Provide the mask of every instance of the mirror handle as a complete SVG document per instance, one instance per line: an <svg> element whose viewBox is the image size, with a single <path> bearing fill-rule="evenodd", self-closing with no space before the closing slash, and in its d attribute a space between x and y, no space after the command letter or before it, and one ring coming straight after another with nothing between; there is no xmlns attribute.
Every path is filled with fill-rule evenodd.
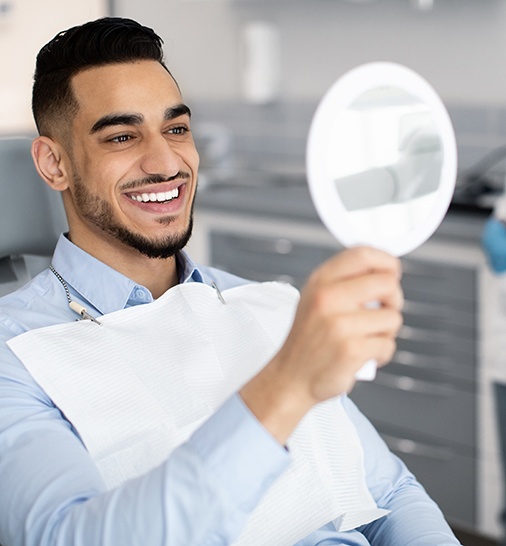
<svg viewBox="0 0 506 546"><path fill-rule="evenodd" d="M376 375L377 367L377 362L373 359L369 359L355 375L355 379L358 381L371 381L375 379Z"/></svg>

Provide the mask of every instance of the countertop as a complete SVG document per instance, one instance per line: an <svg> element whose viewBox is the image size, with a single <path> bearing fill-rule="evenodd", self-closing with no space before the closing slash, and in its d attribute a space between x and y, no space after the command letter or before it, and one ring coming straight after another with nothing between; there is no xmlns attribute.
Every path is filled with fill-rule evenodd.
<svg viewBox="0 0 506 546"><path fill-rule="evenodd" d="M283 177L278 175L266 176L257 177L240 177L241 182L223 181L209 183L199 188L196 200L197 209L224 213L254 215L304 223L321 223L311 198L308 187L304 178ZM489 214L490 210L453 204L441 225L433 237L471 244L479 244L483 225Z"/></svg>

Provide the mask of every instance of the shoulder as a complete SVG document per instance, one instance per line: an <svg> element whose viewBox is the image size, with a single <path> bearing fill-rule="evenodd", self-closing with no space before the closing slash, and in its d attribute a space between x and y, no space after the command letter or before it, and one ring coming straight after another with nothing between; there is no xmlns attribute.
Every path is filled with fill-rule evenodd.
<svg viewBox="0 0 506 546"><path fill-rule="evenodd" d="M53 324L57 321L56 312L52 298L52 289L49 279L43 271L23 286L11 293L0 297L0 391L5 400L15 398L19 400L26 394L37 399L47 399L28 372L7 345L8 341L30 330Z"/></svg>
<svg viewBox="0 0 506 546"><path fill-rule="evenodd" d="M54 277L47 269L36 276L25 285L11 293L0 297L0 339L3 341L29 330L68 321L69 315L67 309L65 293L54 281Z"/></svg>
<svg viewBox="0 0 506 546"><path fill-rule="evenodd" d="M223 290L247 284L255 283L253 281L249 280L220 269L208 266L197 266L202 276L203 280L206 284L216 283L219 289Z"/></svg>

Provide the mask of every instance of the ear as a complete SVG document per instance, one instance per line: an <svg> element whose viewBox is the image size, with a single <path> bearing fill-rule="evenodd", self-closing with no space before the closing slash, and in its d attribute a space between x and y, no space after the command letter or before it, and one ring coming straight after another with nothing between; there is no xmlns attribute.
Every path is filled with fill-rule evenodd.
<svg viewBox="0 0 506 546"><path fill-rule="evenodd" d="M32 144L32 155L35 166L39 174L48 185L53 189L57 191L65 191L68 187L68 178L64 158L64 154L59 144L48 137L40 136L35 138Z"/></svg>

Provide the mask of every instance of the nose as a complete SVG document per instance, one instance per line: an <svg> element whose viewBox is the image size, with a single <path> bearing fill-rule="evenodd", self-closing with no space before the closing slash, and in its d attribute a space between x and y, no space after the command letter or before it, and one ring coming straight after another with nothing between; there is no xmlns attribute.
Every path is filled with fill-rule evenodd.
<svg viewBox="0 0 506 546"><path fill-rule="evenodd" d="M167 178L174 176L182 169L183 164L183 160L177 152L163 135L156 135L158 136L147 139L144 144L141 160L141 168L147 175L160 175Z"/></svg>

